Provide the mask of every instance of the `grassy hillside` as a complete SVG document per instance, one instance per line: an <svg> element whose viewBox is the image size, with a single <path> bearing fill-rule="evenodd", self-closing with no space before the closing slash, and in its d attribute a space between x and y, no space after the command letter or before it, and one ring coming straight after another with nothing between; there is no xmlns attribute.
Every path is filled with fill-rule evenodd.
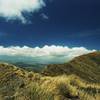
<svg viewBox="0 0 100 100"><path fill-rule="evenodd" d="M76 75L87 81L91 82L95 82L100 83L100 52L95 52L93 53L88 54L84 55L83 55L79 57L74 58L73 60L68 63L62 64L53 64L49 65L43 70L42 74L49 76L56 76L64 74L69 75L75 74Z"/></svg>
<svg viewBox="0 0 100 100"><path fill-rule="evenodd" d="M99 84L92 83L88 83L82 79L75 75L64 75L52 77L50 76L43 76L37 73L31 72L29 72L20 68L17 68L16 66L5 63L1 64L0 65L0 100L100 100L100 84L98 83Z"/></svg>

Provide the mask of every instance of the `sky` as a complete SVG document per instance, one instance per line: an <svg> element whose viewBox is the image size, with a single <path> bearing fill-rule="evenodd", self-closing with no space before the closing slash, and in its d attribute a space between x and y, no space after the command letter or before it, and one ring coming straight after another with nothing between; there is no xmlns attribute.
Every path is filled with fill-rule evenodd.
<svg viewBox="0 0 100 100"><path fill-rule="evenodd" d="M78 47L82 46L91 49L95 49L99 50L100 48L99 44L100 42L100 1L98 0L0 0L0 45L8 47L9 46L23 46L25 45L30 47L34 47L38 46L41 47L45 45L59 45L73 47Z"/></svg>
<svg viewBox="0 0 100 100"><path fill-rule="evenodd" d="M22 62L31 64L36 63L48 64L53 63L64 63L71 60L75 57L92 52L93 52L100 49L99 42L100 44L100 0L0 0L0 61L17 62Z"/></svg>

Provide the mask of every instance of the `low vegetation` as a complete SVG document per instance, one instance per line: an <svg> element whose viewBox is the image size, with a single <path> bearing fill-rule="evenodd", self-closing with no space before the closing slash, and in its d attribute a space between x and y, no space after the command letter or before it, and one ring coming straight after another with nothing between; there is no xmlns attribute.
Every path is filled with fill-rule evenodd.
<svg viewBox="0 0 100 100"><path fill-rule="evenodd" d="M100 100L100 84L99 79L98 82L93 79L93 81L89 81L88 79L83 77L80 74L82 73L79 73L79 75L72 72L72 74L68 74L64 73L51 76L50 77L50 72L49 75L42 74L36 73L32 71L28 71L24 69L16 67L16 66L9 64L5 63L1 63L0 66L0 100ZM85 77L88 77L86 73ZM97 78L100 79L99 77L96 77L97 80ZM56 70L57 72L57 69L53 70L55 71ZM99 64L99 60L98 58L98 62ZM62 70L58 70L61 71L62 73ZM93 57L92 59L94 59ZM66 69L65 70L66 72Z"/></svg>

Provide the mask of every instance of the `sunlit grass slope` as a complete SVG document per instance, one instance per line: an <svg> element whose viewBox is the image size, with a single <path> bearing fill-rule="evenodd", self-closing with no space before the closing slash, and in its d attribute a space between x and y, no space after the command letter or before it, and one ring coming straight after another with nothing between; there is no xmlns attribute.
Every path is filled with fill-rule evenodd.
<svg viewBox="0 0 100 100"><path fill-rule="evenodd" d="M37 73L31 72L29 72L25 70L18 68L16 66L4 63L5 64L0 64L0 100L100 100L100 83L91 83L87 82L79 77L73 74L74 75L63 75L51 77L52 76L43 76Z"/></svg>

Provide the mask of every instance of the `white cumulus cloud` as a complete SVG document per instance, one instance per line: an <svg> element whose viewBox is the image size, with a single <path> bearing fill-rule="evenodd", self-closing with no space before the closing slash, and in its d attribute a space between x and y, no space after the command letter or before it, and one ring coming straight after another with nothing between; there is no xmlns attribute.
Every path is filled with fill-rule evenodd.
<svg viewBox="0 0 100 100"><path fill-rule="evenodd" d="M64 63L68 61L73 59L75 57L85 54L96 51L94 50L89 50L83 47L76 47L70 48L66 46L54 46L56 45L49 46L47 45L41 48L39 47L30 48L32 47L24 46L25 47L16 46L6 47L0 46L0 60L3 61L3 60L5 61L9 60L7 61L13 61L13 60L17 62L27 62L32 64L33 63L40 63L44 64L51 63Z"/></svg>
<svg viewBox="0 0 100 100"><path fill-rule="evenodd" d="M27 21L24 16L23 13L23 12L32 13L33 13L37 11L43 7L44 5L45 7L45 4L43 0L0 0L0 16L6 18L7 20L11 20L14 19L12 20L18 19L22 21L22 23L26 23Z"/></svg>

